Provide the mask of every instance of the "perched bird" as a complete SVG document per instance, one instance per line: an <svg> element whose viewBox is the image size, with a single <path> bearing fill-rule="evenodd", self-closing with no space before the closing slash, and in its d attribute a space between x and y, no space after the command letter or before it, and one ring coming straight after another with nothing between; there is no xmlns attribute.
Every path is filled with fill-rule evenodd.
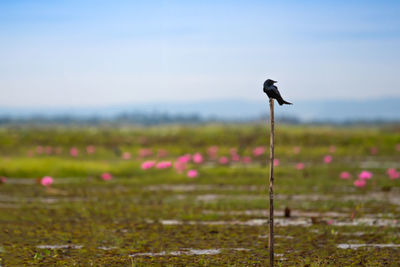
<svg viewBox="0 0 400 267"><path fill-rule="evenodd" d="M269 98L272 98L277 100L280 106L281 105L286 104L291 105L292 103L285 101L281 96L279 92L277 87L273 84L278 82L270 79L267 79L264 83L263 91L267 94Z"/></svg>

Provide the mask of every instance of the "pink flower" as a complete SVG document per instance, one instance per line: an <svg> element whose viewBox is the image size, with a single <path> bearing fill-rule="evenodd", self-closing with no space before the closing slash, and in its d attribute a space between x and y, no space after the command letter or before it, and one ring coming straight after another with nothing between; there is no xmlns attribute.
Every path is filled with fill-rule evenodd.
<svg viewBox="0 0 400 267"><path fill-rule="evenodd" d="M240 161L240 156L236 154L231 156L232 161L236 162Z"/></svg>
<svg viewBox="0 0 400 267"><path fill-rule="evenodd" d="M163 158L168 156L168 151L164 149L159 149L157 155L159 158Z"/></svg>
<svg viewBox="0 0 400 267"><path fill-rule="evenodd" d="M36 153L38 154L42 154L44 150L44 148L43 147L39 145L39 146L36 147Z"/></svg>
<svg viewBox="0 0 400 267"><path fill-rule="evenodd" d="M348 172L345 171L340 173L340 178L343 179L349 179L351 176L352 175Z"/></svg>
<svg viewBox="0 0 400 267"><path fill-rule="evenodd" d="M124 152L122 155L122 159L127 160L131 159L131 153L127 152Z"/></svg>
<svg viewBox="0 0 400 267"><path fill-rule="evenodd" d="M47 176L43 177L40 181L40 184L46 187L50 186L53 182L53 178L49 176Z"/></svg>
<svg viewBox="0 0 400 267"><path fill-rule="evenodd" d="M280 162L278 158L277 160L276 157L273 162L275 163L272 165L276 166L279 166Z"/></svg>
<svg viewBox="0 0 400 267"><path fill-rule="evenodd" d="M331 155L327 155L325 156L324 156L323 160L325 164L327 164L331 163L332 159L332 156Z"/></svg>
<svg viewBox="0 0 400 267"><path fill-rule="evenodd" d="M46 154L50 155L51 154L53 153L53 148L50 146L46 146L45 149Z"/></svg>
<svg viewBox="0 0 400 267"><path fill-rule="evenodd" d="M112 175L109 173L103 173L101 176L101 177L104 181L108 181L112 179Z"/></svg>
<svg viewBox="0 0 400 267"><path fill-rule="evenodd" d="M396 144L396 150L399 151L400 151L400 143Z"/></svg>
<svg viewBox="0 0 400 267"><path fill-rule="evenodd" d="M70 150L70 155L73 157L77 157L79 153L79 151L76 147L72 147Z"/></svg>
<svg viewBox="0 0 400 267"><path fill-rule="evenodd" d="M96 146L90 145L86 147L86 150L87 154L91 154L95 153L96 148L94 147Z"/></svg>
<svg viewBox="0 0 400 267"><path fill-rule="evenodd" d="M392 180L400 178L400 172L396 172L398 171L394 168L389 168L387 171L387 173L390 179L392 179Z"/></svg>
<svg viewBox="0 0 400 267"><path fill-rule="evenodd" d="M371 147L370 151L371 155L376 155L378 152L378 148L376 147Z"/></svg>
<svg viewBox="0 0 400 267"><path fill-rule="evenodd" d="M218 147L216 146L212 146L207 149L207 153L210 158L215 159L217 157L218 151Z"/></svg>
<svg viewBox="0 0 400 267"><path fill-rule="evenodd" d="M305 168L305 164L303 163L297 163L296 165L296 169L299 170L303 170Z"/></svg>
<svg viewBox="0 0 400 267"><path fill-rule="evenodd" d="M389 177L390 177L391 180L394 180L400 178L400 172L394 172L396 173L391 173Z"/></svg>
<svg viewBox="0 0 400 267"><path fill-rule="evenodd" d="M174 164L174 168L179 172L177 173L182 173L187 167L187 163L178 161L177 160Z"/></svg>
<svg viewBox="0 0 400 267"><path fill-rule="evenodd" d="M203 157L201 153L195 153L192 158L194 163L199 164L201 164L203 161Z"/></svg>
<svg viewBox="0 0 400 267"><path fill-rule="evenodd" d="M143 148L144 149L140 149L139 152L139 157L142 157L140 158L151 156L153 153L151 149Z"/></svg>
<svg viewBox="0 0 400 267"><path fill-rule="evenodd" d="M178 159L178 162L185 163L186 163L190 162L191 158L191 155L190 154L186 154L182 156L181 155Z"/></svg>
<svg viewBox="0 0 400 267"><path fill-rule="evenodd" d="M243 156L245 157L242 157L242 162L245 164L249 164L251 161L252 160L251 157L247 156Z"/></svg>
<svg viewBox="0 0 400 267"><path fill-rule="evenodd" d="M145 170L149 169L155 166L156 164L156 162L154 161L146 161L141 164L141 168Z"/></svg>
<svg viewBox="0 0 400 267"><path fill-rule="evenodd" d="M265 149L266 151L265 147L261 146L260 146L258 147L257 147L253 149L253 155L257 157L260 156L265 153Z"/></svg>
<svg viewBox="0 0 400 267"><path fill-rule="evenodd" d="M327 223L328 225L332 225L333 224L333 220L331 219L327 221Z"/></svg>
<svg viewBox="0 0 400 267"><path fill-rule="evenodd" d="M332 145L329 147L329 152L331 153L335 153L336 151L336 146Z"/></svg>
<svg viewBox="0 0 400 267"><path fill-rule="evenodd" d="M386 170L388 171L386 172L389 176L391 173L395 173L398 171L394 168L390 168Z"/></svg>
<svg viewBox="0 0 400 267"><path fill-rule="evenodd" d="M358 179L354 181L354 186L355 186L360 188L365 187L366 183L366 181L362 179Z"/></svg>
<svg viewBox="0 0 400 267"><path fill-rule="evenodd" d="M295 146L293 149L293 153L295 154L299 154L301 150L302 149L298 146Z"/></svg>
<svg viewBox="0 0 400 267"><path fill-rule="evenodd" d="M224 165L228 164L229 160L227 157L224 156L220 158L219 161L220 164Z"/></svg>
<svg viewBox="0 0 400 267"><path fill-rule="evenodd" d="M156 164L156 166L157 169L166 169L171 167L172 165L173 164L169 161L162 161Z"/></svg>
<svg viewBox="0 0 400 267"><path fill-rule="evenodd" d="M231 160L235 162L239 162L240 161L240 157L237 152L237 148L231 148L229 151L230 157L231 155Z"/></svg>
<svg viewBox="0 0 400 267"><path fill-rule="evenodd" d="M0 177L0 184L3 184L7 182L7 181L6 177Z"/></svg>
<svg viewBox="0 0 400 267"><path fill-rule="evenodd" d="M372 176L373 176L371 172L367 171L362 171L359 175L359 179L364 180L368 180L372 178Z"/></svg>
<svg viewBox="0 0 400 267"><path fill-rule="evenodd" d="M198 174L197 170L192 170L194 169L190 170L187 172L187 176L190 178L194 178L198 176Z"/></svg>

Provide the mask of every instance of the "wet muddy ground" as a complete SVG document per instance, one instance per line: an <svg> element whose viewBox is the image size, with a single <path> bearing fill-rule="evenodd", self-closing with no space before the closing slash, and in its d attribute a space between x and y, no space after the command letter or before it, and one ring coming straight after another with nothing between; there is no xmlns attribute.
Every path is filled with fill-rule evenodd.
<svg viewBox="0 0 400 267"><path fill-rule="evenodd" d="M170 264L175 266L218 265L264 265L268 257L267 240L267 194L252 185L198 185L195 181L190 184L170 184L138 186L129 179L116 179L110 182L56 183L51 190L35 184L14 183L13 179L9 179L10 183L1 186L0 207L2 213L1 250L2 266L14 266L26 264L59 265L130 265L145 266L149 264ZM346 195L311 194L277 195L276 226L276 263L285 266L315 264L336 266L341 265L396 265L400 260L400 225L398 195L391 192L357 192L350 196ZM283 207L291 207L290 217L285 217ZM377 208L375 202L379 202L381 209Z"/></svg>

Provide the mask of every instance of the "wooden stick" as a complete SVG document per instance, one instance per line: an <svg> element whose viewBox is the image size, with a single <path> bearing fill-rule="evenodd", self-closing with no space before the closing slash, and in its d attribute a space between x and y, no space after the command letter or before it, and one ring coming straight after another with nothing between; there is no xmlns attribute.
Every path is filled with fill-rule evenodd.
<svg viewBox="0 0 400 267"><path fill-rule="evenodd" d="M274 210L273 201L274 197L273 193L274 171L274 99L270 97L269 101L270 107L270 166L269 189L269 206L270 210L269 215L269 252L270 266L273 267L274 265Z"/></svg>

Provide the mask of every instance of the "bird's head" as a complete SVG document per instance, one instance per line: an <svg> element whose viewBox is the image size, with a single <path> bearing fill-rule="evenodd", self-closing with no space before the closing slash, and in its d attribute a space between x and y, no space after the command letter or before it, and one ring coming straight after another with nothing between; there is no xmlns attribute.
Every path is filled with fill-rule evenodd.
<svg viewBox="0 0 400 267"><path fill-rule="evenodd" d="M272 84L276 83L278 82L270 79L267 79L265 83L267 86L274 85Z"/></svg>

